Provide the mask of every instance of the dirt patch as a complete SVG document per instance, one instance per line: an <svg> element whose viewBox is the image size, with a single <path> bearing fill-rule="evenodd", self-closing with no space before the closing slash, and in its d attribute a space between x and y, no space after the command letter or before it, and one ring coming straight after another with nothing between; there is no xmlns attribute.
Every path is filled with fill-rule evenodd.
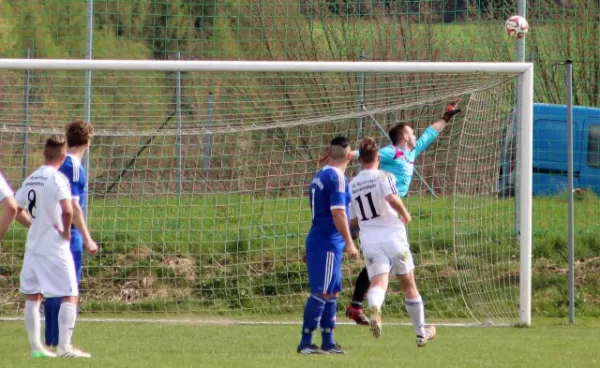
<svg viewBox="0 0 600 368"><path fill-rule="evenodd" d="M187 258L169 257L165 257L161 263L165 265L170 269L174 271L178 278L182 278L188 281L195 281L196 277L196 265L194 260Z"/></svg>

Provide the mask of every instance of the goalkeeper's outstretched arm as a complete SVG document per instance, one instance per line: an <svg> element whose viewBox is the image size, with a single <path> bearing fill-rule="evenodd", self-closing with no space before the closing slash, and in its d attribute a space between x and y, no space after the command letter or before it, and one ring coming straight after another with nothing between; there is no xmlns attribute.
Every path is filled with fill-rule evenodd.
<svg viewBox="0 0 600 368"><path fill-rule="evenodd" d="M460 98L455 98L447 107L444 113L440 119L431 124L431 127L437 131L437 132L441 132L445 127L449 120L455 115L461 111L461 110L456 107L460 101Z"/></svg>

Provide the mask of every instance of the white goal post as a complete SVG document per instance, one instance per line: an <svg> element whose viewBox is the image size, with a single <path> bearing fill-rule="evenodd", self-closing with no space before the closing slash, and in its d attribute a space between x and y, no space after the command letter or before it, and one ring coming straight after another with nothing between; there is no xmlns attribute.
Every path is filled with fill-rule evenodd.
<svg viewBox="0 0 600 368"><path fill-rule="evenodd" d="M519 173L517 186L518 206L515 210L519 212L518 221L519 233L515 235L519 245L519 265L518 286L519 290L518 303L518 323L524 325L531 325L532 263L532 172L533 120L533 104L534 76L532 63L454 62L343 62L265 61L155 61L133 60L94 60L32 59L0 59L0 71L37 71L45 73L50 73L68 72L85 71L108 73L115 72L133 72L141 74L145 72L169 72L178 73L182 72L199 73L203 76L213 73L229 73L246 78L252 78L256 75L263 73L271 74L302 73L321 74L333 73L354 75L359 73L370 74L401 75L414 76L416 77L408 77L401 83L397 81L389 85L395 87L406 85L412 81L423 86L431 85L429 95L422 91L422 97L419 93L406 91L397 93L413 93L421 99L413 101L405 100L401 97L394 97L393 93L388 93L381 100L387 99L385 105L383 102L372 111L363 112L351 111L331 103L331 118L317 113L314 119L324 122L356 118L373 119L374 125L370 132L381 132L382 128L378 120L387 118L391 112L400 111L404 108L419 109L425 117L424 109L444 103L446 96L436 96L437 87L433 76L437 75L444 76L442 84L449 85L456 90L460 90L460 82L453 84L451 76L474 75L474 81L478 78L484 79L489 75L505 75L509 78L521 78L518 84L520 101L516 101L517 109L518 133L520 138L517 156ZM238 132L242 135L249 131L264 129L268 129L272 126L283 130L287 127L300 126L304 124L314 124L310 114L310 108L305 111L298 120L288 119L277 120L279 116L270 112L263 117L258 117L240 114L241 118L231 124L211 126L205 126L200 123L195 126L187 125L159 132L162 136L198 136L197 140L210 140L212 135L227 131L229 133ZM46 133L51 130L40 125L24 127L12 121L4 121L0 120L0 133L2 144L11 144L18 148L20 141L16 138L18 134L35 133ZM119 145L118 138L121 134L117 125L106 128L101 125L96 125L93 107L91 121L99 135L101 140L100 144L104 147ZM263 179L248 172L237 178L220 179L219 183L215 184L215 188L219 185L238 189L228 189L232 193L245 193L249 190L241 183L245 180L256 182ZM478 103L483 105L495 99L491 97L482 102L478 102L474 98L468 109L469 114L469 124L481 124L486 121L483 112L478 112ZM237 94L228 100L228 106L232 106L245 98L250 99L252 104L258 105L262 102L261 98L254 98L248 97L249 91L238 88ZM227 213L234 212L243 212L246 208L246 202L242 201L235 205L230 201L222 205L217 202L216 206L223 206ZM18 172L18 158L11 159L4 155L4 162L0 162L0 167L6 171L9 165L9 177L11 172ZM149 137L144 147L158 144L154 138L157 129L147 129L138 135ZM290 172L308 173L308 158L306 163L296 160L286 163L295 167L299 165L303 168L290 169ZM296 105L301 107L310 102L312 107L317 106L323 101L311 95L310 99L306 98ZM457 294L468 294L468 288L471 286L459 277L457 279L459 284ZM197 257L193 262L193 267L200 268L199 262L203 259L204 250L188 251ZM482 150L489 150L495 160L498 153L498 148L489 148L486 143L482 143L477 149ZM255 230L249 229L244 226L240 225L236 231L240 234L244 233L253 239L261 238L248 234ZM223 288L223 298L229 298L230 287L225 284L218 286L214 283L213 288ZM140 171L135 173L142 181L145 177L149 182L143 182L151 187L151 180L145 172ZM214 155L218 155L214 146L212 151L204 152L205 160L210 160ZM287 132L280 132L281 136L294 142L299 139ZM235 258L237 262L248 264L252 263L251 257L246 255L244 259L240 258ZM198 271L193 271L197 273L194 282L201 286L202 273ZM381 95L374 82L372 88L374 99ZM169 143L164 143L164 146L159 146L157 155L162 155ZM13 235L14 242L13 249L20 249L17 244L21 237ZM470 303L465 301L467 311L465 315L469 316L474 314L469 310L472 308ZM344 103L349 106L355 100L355 96L349 96ZM268 218L264 224L271 226L273 221L280 221L275 218ZM444 167L450 167L457 172L461 172L459 168L455 168L447 162L443 162ZM470 89L465 87L464 91L459 92L466 94L474 93L475 89ZM464 226L454 223L455 236L460 232L459 226ZM280 148L274 148L268 146L272 153L279 153ZM20 181L15 176L11 177L13 186ZM130 126L123 125L123 133L126 128L130 135L132 131ZM229 157L229 153L225 149L220 153L223 157ZM180 262L166 256L164 262ZM271 89L275 83L260 82ZM288 145L281 149L282 155L290 149ZM275 247L270 250L264 252L279 252L282 250ZM239 141L235 137L234 144L248 144L244 141ZM276 87L286 91L290 87L277 85ZM180 312L194 312L193 306ZM492 89L499 84L490 82L488 87ZM181 106L174 116L180 119ZM317 132L307 133L312 137L322 134ZM225 169L221 169L223 177L229 178L229 173L223 173ZM460 262L459 257L455 254L457 269ZM362 137L366 132L357 132L356 137ZM175 272L173 278L186 276ZM218 87L224 89L232 87L224 84ZM256 309L260 311L263 306L256 303ZM195 194L193 184L190 188L191 195ZM118 85L118 77L110 82ZM290 104L294 104L294 94L292 93ZM281 301L289 294L280 294ZM484 185L465 182L467 186L474 185ZM225 83L231 79L223 78L221 83ZM344 135L344 128L340 128L339 133ZM181 96L179 95L177 104L181 104ZM470 139L462 136L459 141ZM181 145L181 138L174 144ZM292 77L282 77L282 81L289 79ZM200 83L203 79L199 77L196 83ZM502 97L504 102L508 101L508 97ZM370 107L368 99L364 106ZM504 272L502 268L498 268L498 273ZM480 175L472 171L469 175ZM92 216L96 213L92 205ZM119 222L119 218L114 218L113 222ZM242 298L239 294L235 294L235 298ZM66 120L57 126L64 126ZM472 191L480 198L479 192ZM462 185L455 180L454 185ZM170 165L171 160L163 164ZM225 254L230 254L229 250L225 250ZM430 77L425 82L425 75ZM178 214L177 221L182 221ZM242 302L240 309L245 309ZM230 150L237 152L235 147ZM298 292L290 291L291 295ZM165 191L169 196L171 191ZM173 223L177 226L182 226L178 223ZM143 232L141 226L138 232ZM470 253L465 253L467 259ZM89 155L94 156L93 150ZM70 116L75 120L77 116ZM307 131L312 132L310 126ZM469 155L467 148L465 155ZM283 184L276 184L284 188ZM269 196L265 191L265 198ZM303 224L300 220L293 220ZM150 190L148 195L153 196ZM479 322L482 317L476 318ZM81 80L84 78L80 72ZM91 289L93 284L88 284ZM39 77L43 81L43 75ZM490 111L484 114L492 114ZM502 116L498 112L496 116ZM386 138L382 133L382 139ZM105 138L110 136L112 140ZM274 184L266 184L267 187ZM135 201L127 197L129 201ZM3 262L0 258L0 266ZM151 259L147 263L151 265ZM117 90L116 94L122 93ZM283 111L281 116L286 115ZM296 89L301 88L294 85ZM417 170L421 169L416 165ZM412 241L409 234L409 241ZM257 106L257 111L261 110ZM134 165L132 170L136 170ZM198 175L195 171L193 175ZM94 229L92 224L92 234ZM486 245L488 240L484 240ZM0 312L0 317L4 316ZM213 225L217 227L222 225ZM244 109L240 107L240 111ZM111 158L113 154L111 150ZM494 250L490 252L498 252Z"/></svg>

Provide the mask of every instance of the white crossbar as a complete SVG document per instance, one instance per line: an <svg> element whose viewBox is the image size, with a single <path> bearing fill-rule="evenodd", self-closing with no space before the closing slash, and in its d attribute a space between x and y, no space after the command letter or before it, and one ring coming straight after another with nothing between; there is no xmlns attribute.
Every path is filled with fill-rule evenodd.
<svg viewBox="0 0 600 368"><path fill-rule="evenodd" d="M48 70L135 71L230 72L365 72L400 73L523 73L532 67L532 63L461 62L321 62L287 61L214 61L142 60L95 60L73 59L0 59L0 69L9 70Z"/></svg>

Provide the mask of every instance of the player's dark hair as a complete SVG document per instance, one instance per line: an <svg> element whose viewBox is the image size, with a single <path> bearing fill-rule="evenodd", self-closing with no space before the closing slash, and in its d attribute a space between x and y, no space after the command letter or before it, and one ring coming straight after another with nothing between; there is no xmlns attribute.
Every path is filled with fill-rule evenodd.
<svg viewBox="0 0 600 368"><path fill-rule="evenodd" d="M396 124L394 127L389 130L389 137L393 145L397 145L400 141L405 129L409 124L401 122L401 123Z"/></svg>
<svg viewBox="0 0 600 368"><path fill-rule="evenodd" d="M369 164L374 163L378 156L379 148L377 142L371 137L367 137L362 140L360 145L359 152L359 159L362 163Z"/></svg>
<svg viewBox="0 0 600 368"><path fill-rule="evenodd" d="M346 138L341 136L337 136L330 143L329 153L329 157L337 160L341 160L345 158L347 154L346 150L350 145L350 141Z"/></svg>
<svg viewBox="0 0 600 368"><path fill-rule="evenodd" d="M66 137L62 134L52 134L46 141L44 149L44 157L46 160L53 161L57 160L64 156L66 152Z"/></svg>
<svg viewBox="0 0 600 368"><path fill-rule="evenodd" d="M335 137L330 143L331 146L339 146L345 149L347 147L351 144L350 143L348 139L342 136L337 136L339 137Z"/></svg>
<svg viewBox="0 0 600 368"><path fill-rule="evenodd" d="M79 147L87 145L91 139L93 132L93 127L88 122L80 121L72 121L66 128L67 144L69 148L74 147Z"/></svg>

